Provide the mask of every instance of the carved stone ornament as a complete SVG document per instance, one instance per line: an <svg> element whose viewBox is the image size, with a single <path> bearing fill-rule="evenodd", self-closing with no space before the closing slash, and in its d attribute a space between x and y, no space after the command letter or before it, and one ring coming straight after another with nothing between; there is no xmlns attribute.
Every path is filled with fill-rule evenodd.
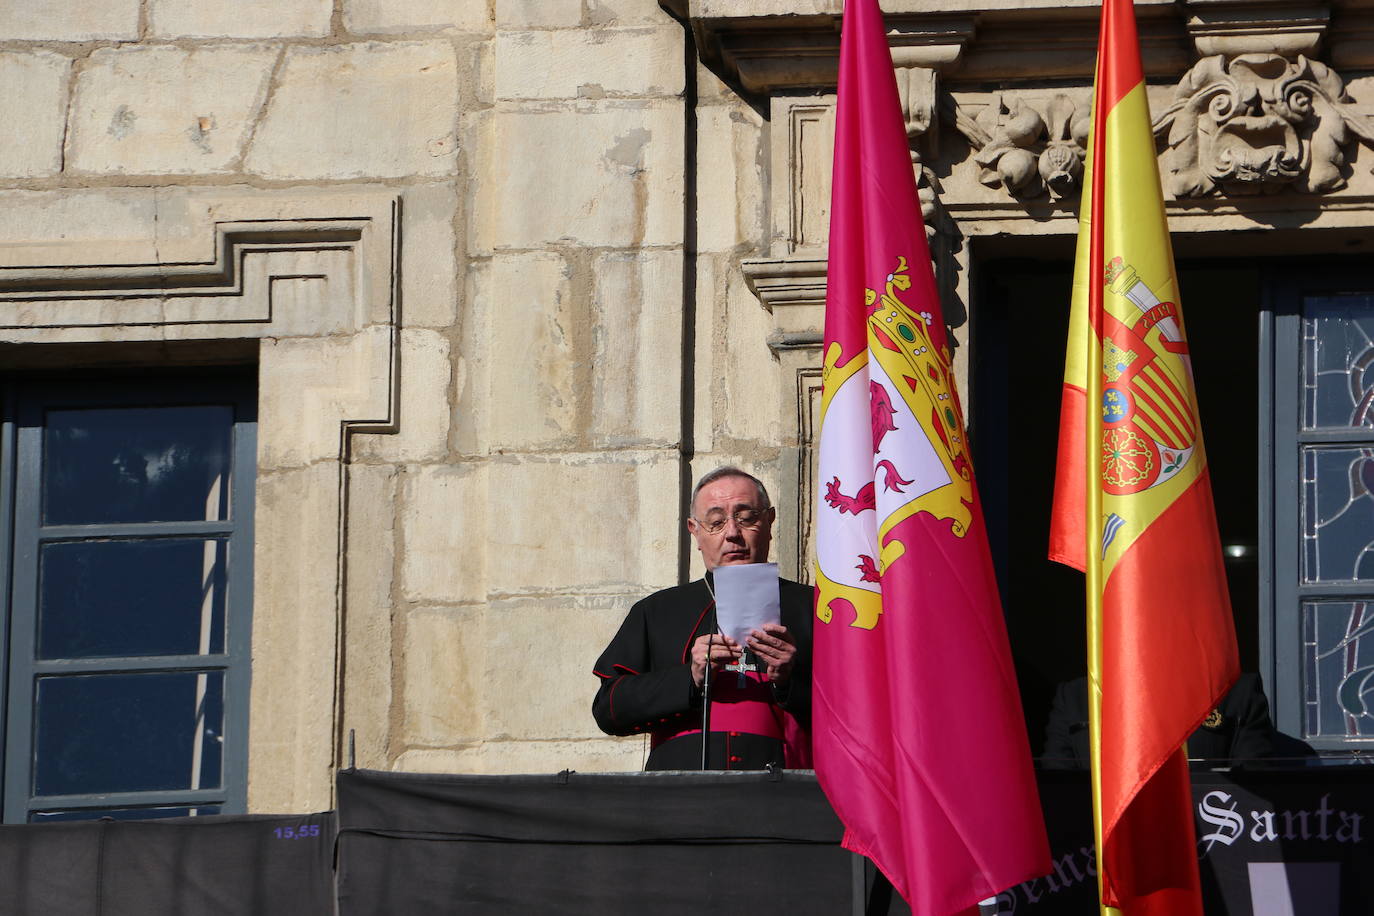
<svg viewBox="0 0 1374 916"><path fill-rule="evenodd" d="M1302 193L1318 193L1340 189L1346 185L1346 148L1354 135L1374 145L1374 123L1346 96L1344 80L1326 65L1299 55L1295 61L1270 53L1252 53L1228 59L1219 54L1199 61L1184 77L1175 91L1175 100L1154 125L1156 135L1168 133L1165 163L1170 191L1178 198L1272 193L1289 186Z"/></svg>
<svg viewBox="0 0 1374 916"><path fill-rule="evenodd" d="M933 171L917 162L915 164L918 193L927 240L932 241L938 233L937 223L943 219L943 211L939 204L937 179Z"/></svg>
<svg viewBox="0 0 1374 916"><path fill-rule="evenodd" d="M1058 199L1077 193L1081 179L1089 129L1089 112L1064 95L1055 95L1039 110L1020 97L1009 100L999 94L971 120L960 111L956 117L956 126L977 149L973 158L981 167L980 181L991 187L1003 186L1013 197L1024 198L1039 196L1047 190Z"/></svg>

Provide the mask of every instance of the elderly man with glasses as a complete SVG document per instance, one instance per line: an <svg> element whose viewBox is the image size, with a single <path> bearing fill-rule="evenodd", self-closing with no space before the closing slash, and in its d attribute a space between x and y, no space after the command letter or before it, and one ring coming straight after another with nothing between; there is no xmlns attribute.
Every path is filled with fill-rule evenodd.
<svg viewBox="0 0 1374 916"><path fill-rule="evenodd" d="M614 735L649 733L651 747L646 770L700 769L703 690L707 665L711 665L710 769L762 769L769 765L809 768L810 672L813 596L811 587L779 579L781 622L754 630L743 647L717 632L713 572L719 566L767 561L775 513L762 482L736 467L722 467L705 475L693 490L687 527L702 555L707 571L703 579L657 592L636 603L593 671L601 681L592 712L601 730Z"/></svg>

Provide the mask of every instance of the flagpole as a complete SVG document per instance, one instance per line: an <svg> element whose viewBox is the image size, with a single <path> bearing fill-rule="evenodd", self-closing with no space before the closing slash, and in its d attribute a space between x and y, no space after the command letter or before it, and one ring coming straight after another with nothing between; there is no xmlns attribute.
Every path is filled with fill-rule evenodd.
<svg viewBox="0 0 1374 916"><path fill-rule="evenodd" d="M1059 465L1050 557L1085 571L1090 743L1100 913L1107 916L1124 910L1134 916L1203 916L1187 767L1180 745L1234 681L1239 666L1205 454L1180 313L1176 330L1139 313L1130 290L1140 287L1177 313L1177 287L1132 0L1103 0L1090 139L1076 263L1071 343L1066 356ZM1156 378L1172 393L1167 408L1180 422L1158 428L1148 388Z"/></svg>
<svg viewBox="0 0 1374 916"><path fill-rule="evenodd" d="M1100 218L1091 227L1089 272L1091 329L1085 338L1088 345L1087 368L1085 459L1087 491L1085 503L1085 555L1087 559L1085 573L1088 643L1088 693L1094 826L1099 900L1104 901L1105 871L1103 860L1105 851L1102 816L1102 781L1101 760L1103 655L1102 650L1102 496L1100 475L1102 430L1100 405L1102 401L1100 315L1101 304L1102 250ZM1100 183L1094 174L1093 210L1098 210L1101 191ZM1101 903L1101 916L1116 916L1118 910Z"/></svg>
<svg viewBox="0 0 1374 916"><path fill-rule="evenodd" d="M1105 150L1107 109L1099 96L1110 46L1100 37L1094 84L1091 137L1086 164L1089 197L1087 214L1089 234L1088 285L1088 331L1083 338L1088 351L1083 357L1086 374L1085 399L1085 586L1086 592L1090 758L1097 880L1101 916L1116 916L1117 910L1105 904L1106 869L1102 811L1102 615L1103 581L1101 456L1102 428L1102 328L1105 228ZM1108 8L1104 1L1099 36L1106 36Z"/></svg>

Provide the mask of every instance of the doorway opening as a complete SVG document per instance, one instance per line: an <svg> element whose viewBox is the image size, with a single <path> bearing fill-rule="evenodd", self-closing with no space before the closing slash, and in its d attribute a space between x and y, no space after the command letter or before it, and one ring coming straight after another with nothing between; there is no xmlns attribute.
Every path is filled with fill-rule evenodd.
<svg viewBox="0 0 1374 916"><path fill-rule="evenodd" d="M1038 754L1056 685L1086 673L1083 575L1046 559L1073 267L1072 238L1046 241L1045 257L993 257L975 262L973 347L969 371L971 391L970 437L1033 751ZM1259 469L1263 460L1259 412L1261 373L1259 320L1263 304L1263 262L1253 259L1177 260L1181 304L1185 319L1243 670L1260 670Z"/></svg>

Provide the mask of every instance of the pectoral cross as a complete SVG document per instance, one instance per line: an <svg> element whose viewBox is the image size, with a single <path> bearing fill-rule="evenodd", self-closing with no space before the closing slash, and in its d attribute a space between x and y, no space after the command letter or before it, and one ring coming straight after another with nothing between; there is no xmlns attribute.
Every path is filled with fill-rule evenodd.
<svg viewBox="0 0 1374 916"><path fill-rule="evenodd" d="M759 668L757 664L746 661L745 656L741 656L740 661L736 663L727 665L725 670L737 672L738 677L737 684L738 688L742 689L747 686L748 680L746 676L746 672L757 672Z"/></svg>

